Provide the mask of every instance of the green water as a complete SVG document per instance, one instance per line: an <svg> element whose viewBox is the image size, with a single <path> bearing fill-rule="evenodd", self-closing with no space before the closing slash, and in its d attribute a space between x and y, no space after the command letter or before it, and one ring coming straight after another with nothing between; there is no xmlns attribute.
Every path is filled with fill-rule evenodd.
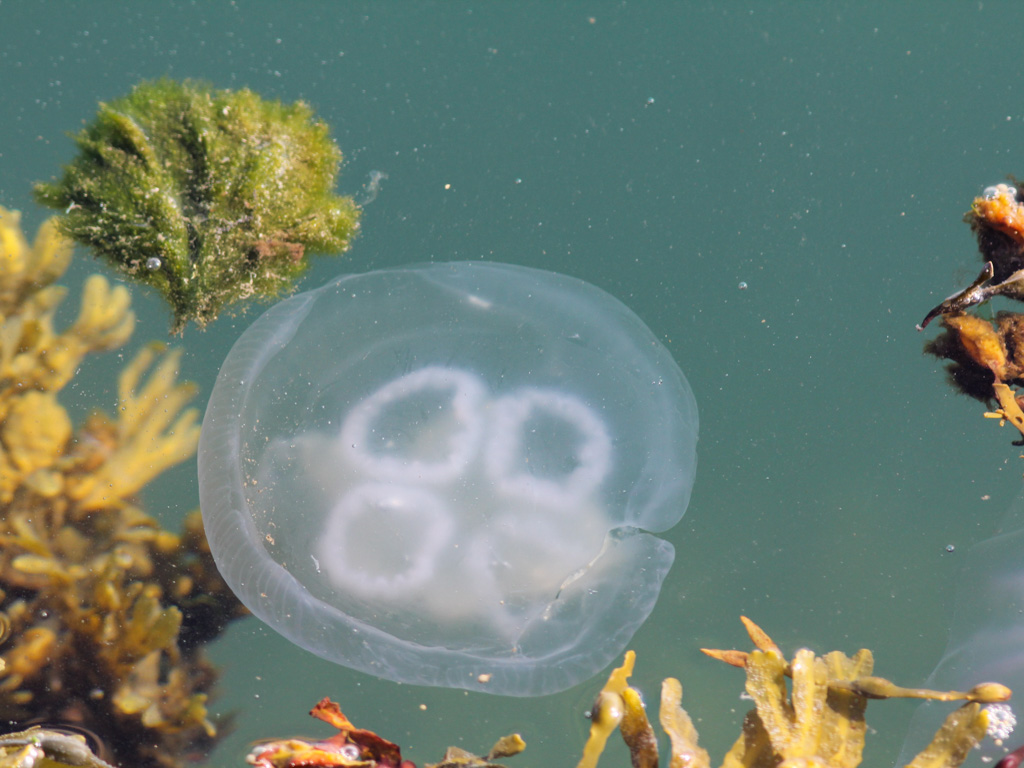
<svg viewBox="0 0 1024 768"><path fill-rule="evenodd" d="M953 396L913 327L938 300L973 279L980 265L962 215L981 188L1023 170L1020 45L1024 6L1013 3L501 3L84 3L0 1L0 205L21 209L30 231L45 217L28 196L31 181L50 177L73 153L65 134L143 77L195 77L289 101L304 98L330 123L347 159L339 191L358 194L374 170L388 174L353 249L343 260L317 260L302 284L316 287L337 274L428 260L491 259L570 273L602 287L634 309L673 352L695 391L702 419L697 484L687 516L668 535L678 555L655 612L631 644L640 656L635 680L654 702L661 678L676 674L705 745L717 761L739 730L742 674L703 658L697 647L747 647L738 614L754 617L786 648L874 649L879 673L909 684L923 681L943 651L959 557L990 532L1018 491L1024 461L977 403ZM215 710L238 710L237 729L214 754L219 765L239 765L255 737L328 733L305 714L320 697L332 696L355 723L395 740L418 763L436 760L449 742L482 752L501 734L519 729L530 746L512 765L572 765L579 755L597 679L559 695L528 701L396 685L318 660L251 620L235 624L212 653L226 668ZM208 394L220 362L256 311L184 335L185 374ZM869 709L868 764L886 765L896 758L913 706L884 702ZM147 505L171 527L198 502L194 467L182 467L149 491ZM77 415L113 403L113 354L87 365L64 399ZM168 313L155 298L135 293L142 321L133 344L165 334ZM72 285L98 266L83 256L72 268Z"/></svg>

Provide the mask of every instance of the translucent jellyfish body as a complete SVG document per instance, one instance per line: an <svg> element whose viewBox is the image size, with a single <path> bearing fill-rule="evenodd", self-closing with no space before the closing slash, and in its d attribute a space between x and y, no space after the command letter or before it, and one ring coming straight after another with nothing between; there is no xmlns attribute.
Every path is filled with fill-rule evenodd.
<svg viewBox="0 0 1024 768"><path fill-rule="evenodd" d="M651 534L673 526L686 510L694 477L698 418L693 394L675 361L638 317L613 297L580 280L543 271L492 263L448 263L348 276L280 303L264 314L240 337L221 370L205 416L199 453L200 488L205 525L215 559L227 582L254 614L295 643L332 661L391 680L524 696L560 691L595 674L616 656L651 612L674 555L672 545Z"/></svg>

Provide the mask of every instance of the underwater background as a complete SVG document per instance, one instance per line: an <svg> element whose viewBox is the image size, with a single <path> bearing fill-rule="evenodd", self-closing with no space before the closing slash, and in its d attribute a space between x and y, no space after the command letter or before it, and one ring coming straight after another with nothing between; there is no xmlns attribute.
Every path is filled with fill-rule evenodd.
<svg viewBox="0 0 1024 768"><path fill-rule="evenodd" d="M738 614L759 622L785 650L873 649L877 673L904 685L923 684L945 649L960 565L972 544L989 538L1020 490L1023 466L1011 432L982 419L979 404L954 395L914 326L940 299L970 282L980 267L973 236L960 218L983 187L1024 171L1024 117L1018 43L1024 8L1016 4L596 3L76 3L0 1L0 205L20 210L28 233L48 215L31 201L30 185L53 176L75 154L68 134L144 77L201 78L221 88L249 87L267 98L307 101L329 125L346 158L338 191L365 200L371 179L387 174L362 218L362 232L343 258L317 257L299 288L316 287L338 275L425 261L488 259L553 270L586 279L632 307L674 354L696 394L701 420L696 487L686 516L663 536L676 547L676 560L653 614L629 645L639 654L634 681L653 700L662 677L678 676L704 745L717 760L734 740L749 702L741 701L742 674L701 656L698 647L748 647ZM211 764L240 765L254 738L327 732L306 715L317 700L330 695L355 723L396 742L418 763L437 760L448 743L483 752L500 736L517 729L530 746L513 764L572 765L586 736L586 711L604 676L552 697L516 699L390 683L314 658L251 618L232 625L212 654L226 668L213 712L237 711L236 729L213 754ZM116 367L149 339L166 337L169 312L157 296L131 288L140 326L128 348L90 359L61 397L77 422L94 407L114 408ZM198 382L205 398L232 343L262 310L257 305L173 341L186 349L181 376ZM189 463L162 476L145 491L146 508L172 530L198 502L195 467ZM870 710L866 761L883 766L895 761L915 704L889 701ZM79 248L65 285L104 268ZM629 760L621 745L604 757L608 766Z"/></svg>

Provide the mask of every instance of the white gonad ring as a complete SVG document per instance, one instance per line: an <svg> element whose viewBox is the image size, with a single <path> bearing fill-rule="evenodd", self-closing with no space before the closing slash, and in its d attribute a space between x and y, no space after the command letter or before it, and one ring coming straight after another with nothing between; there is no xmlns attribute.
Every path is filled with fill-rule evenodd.
<svg viewBox="0 0 1024 768"><path fill-rule="evenodd" d="M366 599L405 599L428 585L434 576L442 551L451 538L454 524L451 511L431 491L396 484L368 483L356 487L345 495L329 513L319 545L319 559L335 587L348 590ZM395 568L394 563L379 554L391 548L400 551L401 567Z"/></svg>
<svg viewBox="0 0 1024 768"><path fill-rule="evenodd" d="M342 449L351 464L366 476L379 479L406 480L413 477L422 482L437 484L450 482L460 476L477 455L482 429L481 404L488 392L482 379L464 370L434 366L428 366L405 375L386 384L358 404L346 417L341 430ZM443 392L450 392L450 400L442 410L447 421L437 437L439 444L431 446L428 452L433 460L419 457L415 452L396 450L377 432L388 411Z"/></svg>
<svg viewBox="0 0 1024 768"><path fill-rule="evenodd" d="M494 401L485 459L487 472L501 493L548 505L575 505L587 499L609 475L612 455L612 445L605 424L590 408L577 398L556 390L525 387ZM524 443L530 418L541 418L573 431L578 442L570 454L574 466L567 472L546 477L529 472L530 460Z"/></svg>

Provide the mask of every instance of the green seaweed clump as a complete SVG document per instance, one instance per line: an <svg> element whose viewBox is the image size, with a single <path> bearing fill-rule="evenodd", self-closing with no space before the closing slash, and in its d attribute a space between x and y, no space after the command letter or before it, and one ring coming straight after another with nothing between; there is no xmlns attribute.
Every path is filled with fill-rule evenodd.
<svg viewBox="0 0 1024 768"><path fill-rule="evenodd" d="M204 82L161 80L139 83L128 96L101 105L97 117L74 138L80 152L59 180L34 186L38 202L61 211L60 232L93 250L122 273L159 291L173 308L172 332L179 333L190 320L203 328L225 305L254 296L274 298L291 288L294 280L307 266L306 253L344 252L358 228L359 209L352 199L331 192L343 157L324 124L316 120L309 105L266 101L250 90L217 90Z"/></svg>
<svg viewBox="0 0 1024 768"><path fill-rule="evenodd" d="M837 650L820 657L807 649L800 649L788 661L770 637L754 623L742 617L756 650L749 652L702 649L706 654L747 671L746 690L756 707L745 716L740 736L725 757L722 768L776 768L784 766L811 768L855 768L861 761L866 731L865 710L870 699L915 698L966 702L949 715L929 745L909 764L909 768L956 768L991 728L990 709L981 705L1007 701L1011 690L997 683L983 683L966 692L942 692L898 687L884 678L872 676L873 656L866 648L849 657ZM658 745L638 692L627 684L636 656L629 650L623 666L614 670L591 711L591 733L577 768L595 768L609 736L617 726L630 752L632 768L658 768ZM698 746L697 732L689 715L681 706L682 685L672 677L662 682L660 723L671 741L671 768L711 768L707 751ZM787 690L786 677L792 678L791 691Z"/></svg>

